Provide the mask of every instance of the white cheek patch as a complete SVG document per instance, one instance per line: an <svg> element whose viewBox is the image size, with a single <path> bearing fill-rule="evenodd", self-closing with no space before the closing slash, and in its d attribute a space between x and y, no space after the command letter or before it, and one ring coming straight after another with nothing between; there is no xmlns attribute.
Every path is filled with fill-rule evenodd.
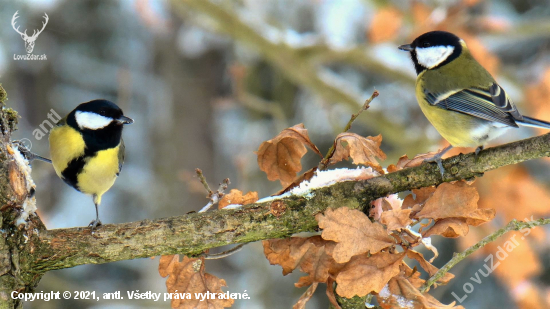
<svg viewBox="0 0 550 309"><path fill-rule="evenodd" d="M454 46L432 46L434 47L420 48L418 47L415 49L417 58L419 64L426 68L430 69L435 67L444 61L452 54L454 50Z"/></svg>
<svg viewBox="0 0 550 309"><path fill-rule="evenodd" d="M112 119L95 113L89 112L85 112L77 111L75 114L76 121L78 125L81 129L90 129L94 130L103 128L110 124L114 120Z"/></svg>

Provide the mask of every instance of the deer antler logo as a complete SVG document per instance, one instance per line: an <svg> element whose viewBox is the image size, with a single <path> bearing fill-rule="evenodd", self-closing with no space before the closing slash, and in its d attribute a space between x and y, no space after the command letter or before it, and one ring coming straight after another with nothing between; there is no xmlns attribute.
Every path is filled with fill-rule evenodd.
<svg viewBox="0 0 550 309"><path fill-rule="evenodd" d="M19 25L16 29L16 19L19 18L18 13L18 11L16 11L12 18L12 19L11 23L14 30L21 35L22 38L25 42L25 46L27 53L31 54L33 50L35 45L35 41L40 33L43 31L48 22L49 18L47 14L45 12L44 19L45 17L45 22L43 22L42 29L37 32L33 29L33 35L29 37L26 33L26 28L24 32L20 32L19 29Z"/></svg>

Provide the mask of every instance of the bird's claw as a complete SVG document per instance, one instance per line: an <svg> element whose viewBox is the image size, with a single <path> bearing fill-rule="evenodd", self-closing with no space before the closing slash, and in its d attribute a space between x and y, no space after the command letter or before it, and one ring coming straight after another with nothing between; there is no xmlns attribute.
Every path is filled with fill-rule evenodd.
<svg viewBox="0 0 550 309"><path fill-rule="evenodd" d="M18 146L18 150L23 156L26 160L30 162L34 160L35 158L35 154L32 152L24 145L21 142L17 141L16 141Z"/></svg>
<svg viewBox="0 0 550 309"><path fill-rule="evenodd" d="M485 148L482 146L480 146L476 148L475 153L475 163L478 163L479 159L479 155L478 157L479 153Z"/></svg>
<svg viewBox="0 0 550 309"><path fill-rule="evenodd" d="M99 220L93 220L93 222L92 220L88 226L91 227L92 231L94 231L98 226L102 225L101 221Z"/></svg>
<svg viewBox="0 0 550 309"><path fill-rule="evenodd" d="M432 163L436 163L438 167L441 174L442 179L443 178L445 171L445 170L442 164L442 156L441 156L438 154L430 158L425 159L424 162Z"/></svg>

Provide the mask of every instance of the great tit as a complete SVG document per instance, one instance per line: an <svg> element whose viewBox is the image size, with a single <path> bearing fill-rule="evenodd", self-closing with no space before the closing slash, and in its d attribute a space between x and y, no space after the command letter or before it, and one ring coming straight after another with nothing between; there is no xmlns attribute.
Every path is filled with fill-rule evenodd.
<svg viewBox="0 0 550 309"><path fill-rule="evenodd" d="M96 219L89 224L94 230L101 223L98 213L98 207L101 202L102 195L111 188L120 172L124 161L124 143L121 137L124 124L132 124L133 120L123 115L123 111L115 104L106 100L93 100L79 105L64 118L51 130L49 138L51 160L58 176L66 183L81 192L92 196L96 211Z"/></svg>
<svg viewBox="0 0 550 309"><path fill-rule="evenodd" d="M512 127L516 128L520 125L544 128L550 128L550 123L521 115L514 104L503 89L499 86L489 72L474 59L464 41L452 33L441 31L432 31L419 36L410 44L402 45L397 48L409 52L417 74L416 87L416 97L421 109L426 117L436 129L451 145L427 161L437 163L443 178L444 171L441 161L442 156L453 147L476 147L476 157L487 142L503 134L507 129Z"/></svg>

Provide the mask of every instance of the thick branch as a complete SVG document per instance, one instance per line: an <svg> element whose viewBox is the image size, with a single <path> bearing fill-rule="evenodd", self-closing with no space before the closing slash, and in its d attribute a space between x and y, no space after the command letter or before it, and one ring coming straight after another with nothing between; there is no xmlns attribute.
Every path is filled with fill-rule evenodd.
<svg viewBox="0 0 550 309"><path fill-rule="evenodd" d="M205 213L196 213L170 218L101 226L93 236L88 228L74 228L43 231L38 235L31 235L31 244L36 253L28 257L35 260L27 261L34 273L38 274L51 270L71 267L84 264L94 264L177 253L189 255L196 255L207 249L230 244L250 242L267 239L286 237L299 232L314 231L318 228L314 216L328 208L347 207L366 210L371 201L390 194L427 186L437 185L443 182L480 177L486 171L536 158L544 157L550 155L550 135L548 134L484 150L480 154L477 164L473 154L460 155L444 160L443 164L447 172L442 180L436 164L427 164L359 182L343 182L313 191L313 197L288 196L277 200L286 204L286 211L279 217L272 215L270 208L272 202L255 203L239 209L217 211Z"/></svg>

